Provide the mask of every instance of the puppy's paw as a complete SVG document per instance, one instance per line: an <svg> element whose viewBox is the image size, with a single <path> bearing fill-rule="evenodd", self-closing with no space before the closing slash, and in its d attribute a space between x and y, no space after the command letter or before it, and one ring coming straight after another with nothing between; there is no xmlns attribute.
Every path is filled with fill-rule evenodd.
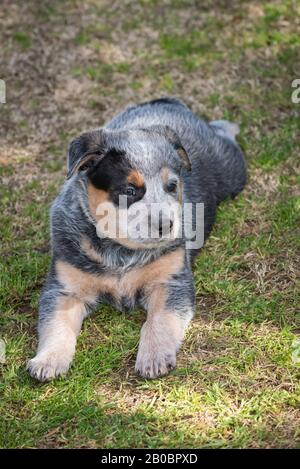
<svg viewBox="0 0 300 469"><path fill-rule="evenodd" d="M168 374L170 370L174 369L176 365L176 351L158 350L153 350L153 346L147 347L145 344L141 343L139 349L135 366L135 372L140 376L151 379L157 378L162 376Z"/></svg>
<svg viewBox="0 0 300 469"><path fill-rule="evenodd" d="M39 355L28 361L27 368L28 371L31 376L39 381L44 382L58 377L68 372L71 362L71 360L64 358L59 354L55 353L48 353Z"/></svg>

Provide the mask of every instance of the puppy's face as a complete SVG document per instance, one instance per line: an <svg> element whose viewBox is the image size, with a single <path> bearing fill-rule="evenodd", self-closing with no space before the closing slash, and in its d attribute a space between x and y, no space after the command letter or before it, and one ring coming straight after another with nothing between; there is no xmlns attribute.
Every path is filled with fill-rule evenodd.
<svg viewBox="0 0 300 469"><path fill-rule="evenodd" d="M115 131L99 130L84 134L70 145L69 168L70 176L80 177L84 178L86 182L89 210L96 224L98 236L103 237L108 237L132 249L145 248L154 248L160 245L173 242L181 233L182 167L188 168L189 160L176 135L171 129L156 126L143 130Z"/></svg>

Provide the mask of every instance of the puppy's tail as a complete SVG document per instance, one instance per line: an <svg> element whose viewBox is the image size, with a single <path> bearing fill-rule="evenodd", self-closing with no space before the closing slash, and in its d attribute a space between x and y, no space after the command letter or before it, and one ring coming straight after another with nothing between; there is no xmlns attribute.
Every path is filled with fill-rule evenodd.
<svg viewBox="0 0 300 469"><path fill-rule="evenodd" d="M210 126L214 127L215 130L217 134L223 137L226 137L235 143L236 143L236 137L239 133L240 132L240 128L238 124L234 123L224 120L215 120L217 121L212 121L210 122Z"/></svg>

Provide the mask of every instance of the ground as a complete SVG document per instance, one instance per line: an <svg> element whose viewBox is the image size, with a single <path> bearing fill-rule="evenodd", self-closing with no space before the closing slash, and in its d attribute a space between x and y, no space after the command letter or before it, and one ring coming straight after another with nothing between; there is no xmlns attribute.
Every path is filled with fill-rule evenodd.
<svg viewBox="0 0 300 469"><path fill-rule="evenodd" d="M1 170L1 196L0 211L1 247L0 337L6 344L6 363L0 366L0 447L76 447L213 448L300 447L300 408L299 363L300 359L299 292L296 282L299 271L299 117L300 105L292 102L292 80L300 77L299 58L300 3L295 0L251 1L131 0L55 0L50 2L3 0L0 15L1 68L0 77L6 81L6 104L0 104ZM246 155L249 171L248 185L242 195L221 205L214 230L196 264L194 271L197 293L197 312L178 357L178 367L168 377L152 381L138 378L133 374L140 328L145 318L141 310L124 315L109 307L101 308L85 322L79 341L75 361L66 379L44 384L34 383L25 370L26 361L35 354L38 297L50 262L48 209L66 175L65 156L68 142L84 130L101 125L125 105L168 94L181 98L198 114L210 119L228 118L241 124L240 144Z"/></svg>

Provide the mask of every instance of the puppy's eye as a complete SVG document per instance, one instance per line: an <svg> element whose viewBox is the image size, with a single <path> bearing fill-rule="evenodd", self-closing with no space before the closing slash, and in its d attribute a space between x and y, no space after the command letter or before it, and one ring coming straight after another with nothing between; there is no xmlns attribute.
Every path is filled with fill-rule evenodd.
<svg viewBox="0 0 300 469"><path fill-rule="evenodd" d="M128 188L127 186L126 195L129 197L135 197L136 195L136 191L134 187L130 186Z"/></svg>
<svg viewBox="0 0 300 469"><path fill-rule="evenodd" d="M166 187L166 191L170 193L175 193L177 189L177 181L172 181L168 183Z"/></svg>

